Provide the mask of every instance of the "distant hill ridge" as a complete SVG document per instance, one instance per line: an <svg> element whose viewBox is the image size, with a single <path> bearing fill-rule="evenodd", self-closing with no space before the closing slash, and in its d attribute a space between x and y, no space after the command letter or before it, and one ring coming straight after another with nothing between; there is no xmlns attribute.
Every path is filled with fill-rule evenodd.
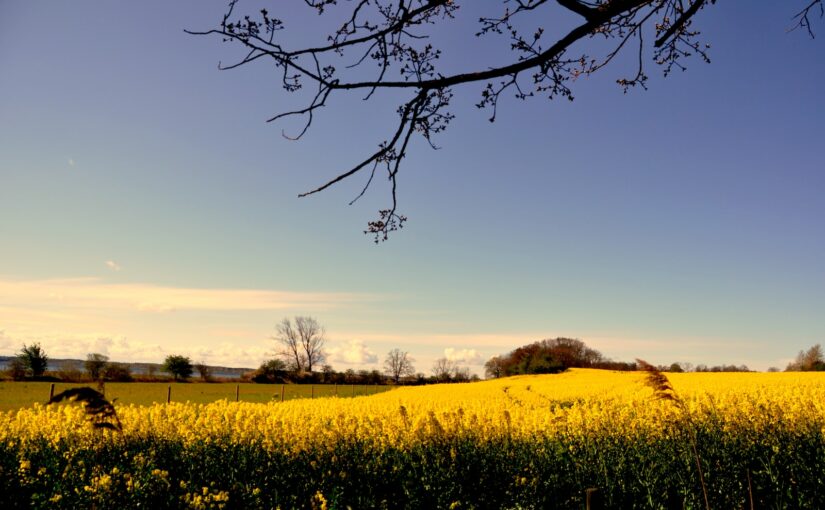
<svg viewBox="0 0 825 510"><path fill-rule="evenodd" d="M161 368L162 364L157 363L135 362L122 362L111 360L110 363L117 363L128 366L133 375L137 375L158 374L163 372ZM48 371L69 370L85 371L85 360L77 359L69 359L49 358ZM217 366L207 365L211 371L211 375L215 377L232 378L240 378L242 374L255 370L255 368ZM0 370L6 369L14 356L0 356Z"/></svg>

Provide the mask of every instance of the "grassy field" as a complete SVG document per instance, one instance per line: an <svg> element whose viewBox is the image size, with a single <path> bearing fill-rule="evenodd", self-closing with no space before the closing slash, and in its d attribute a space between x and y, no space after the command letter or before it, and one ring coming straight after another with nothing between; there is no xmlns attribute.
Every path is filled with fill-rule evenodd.
<svg viewBox="0 0 825 510"><path fill-rule="evenodd" d="M337 396L348 397L372 394L388 390L391 386L347 385L319 385L232 383L167 383L163 382L151 383L134 382L130 383L108 383L104 386L107 399L117 399L117 404L126 404L147 405L166 401L168 391L171 386L171 401L176 402L208 403L224 399L235 401L237 392L239 400L243 402L262 403L274 400L280 401L282 388L284 400ZM28 407L37 402L43 403L48 402L51 382L0 382L0 412ZM55 394L73 387L89 386L96 387L93 383L55 383Z"/></svg>

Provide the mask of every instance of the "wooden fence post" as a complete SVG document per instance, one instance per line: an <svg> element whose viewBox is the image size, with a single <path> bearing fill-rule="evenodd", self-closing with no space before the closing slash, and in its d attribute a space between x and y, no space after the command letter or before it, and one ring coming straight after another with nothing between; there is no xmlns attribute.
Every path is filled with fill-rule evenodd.
<svg viewBox="0 0 825 510"><path fill-rule="evenodd" d="M338 394L338 390L337 383L335 383L334 386L334 394L337 398Z"/></svg>
<svg viewBox="0 0 825 510"><path fill-rule="evenodd" d="M281 402L284 402L284 384L282 384L281 387L280 398Z"/></svg>
<svg viewBox="0 0 825 510"><path fill-rule="evenodd" d="M239 384L236 384L236 402L240 401L239 400Z"/></svg>
<svg viewBox="0 0 825 510"><path fill-rule="evenodd" d="M171 400L171 385L169 385L167 389L167 404L169 404Z"/></svg>
<svg viewBox="0 0 825 510"><path fill-rule="evenodd" d="M49 400L51 401L54 396L55 384L53 383L51 383L50 387L49 396Z"/></svg>
<svg viewBox="0 0 825 510"><path fill-rule="evenodd" d="M355 386L354 383L351 387L352 391L352 395L354 398L355 394Z"/></svg>
<svg viewBox="0 0 825 510"><path fill-rule="evenodd" d="M597 488L587 488L585 492L586 498L586 510L602 510L605 508L602 496Z"/></svg>
<svg viewBox="0 0 825 510"><path fill-rule="evenodd" d="M311 384L311 399L314 399L314 384Z"/></svg>

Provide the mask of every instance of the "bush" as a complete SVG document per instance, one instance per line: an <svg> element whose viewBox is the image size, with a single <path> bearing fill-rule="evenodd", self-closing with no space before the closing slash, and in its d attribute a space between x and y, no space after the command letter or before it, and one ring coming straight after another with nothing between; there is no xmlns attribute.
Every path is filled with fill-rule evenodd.
<svg viewBox="0 0 825 510"><path fill-rule="evenodd" d="M121 363L109 363L104 369L102 373L102 378L107 381L118 382L129 382L133 381L131 370L128 365Z"/></svg>
<svg viewBox="0 0 825 510"><path fill-rule="evenodd" d="M251 376L251 380L256 383L284 383L287 379L287 372L285 363L279 359L272 359L264 362Z"/></svg>
<svg viewBox="0 0 825 510"><path fill-rule="evenodd" d="M28 346L24 345L17 357L24 367L26 375L36 378L42 376L48 367L48 357L39 343L35 343Z"/></svg>

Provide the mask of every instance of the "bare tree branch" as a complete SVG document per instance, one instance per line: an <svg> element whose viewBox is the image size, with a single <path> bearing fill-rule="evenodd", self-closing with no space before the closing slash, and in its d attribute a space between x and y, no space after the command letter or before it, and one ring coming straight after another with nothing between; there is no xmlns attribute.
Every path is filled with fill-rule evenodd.
<svg viewBox="0 0 825 510"><path fill-rule="evenodd" d="M523 101L536 95L574 99L571 85L576 78L602 70L633 41L637 43L636 64L629 77L616 80L626 90L636 85L646 88L646 40L654 63L661 66L665 77L674 69L685 69L684 59L694 56L709 63L708 46L697 40L700 33L690 27L698 11L716 0L514 0L501 0L502 10L496 15L480 18L477 37L505 37L514 57L509 61L474 69L443 69L441 50L428 41L427 26L452 21L459 12L461 0L353 0L337 28L326 36L326 42L295 49L286 48L281 35L286 23L263 8L258 16L234 14L239 0L231 0L218 28L190 34L221 36L224 40L239 43L246 52L239 62L220 69L232 69L268 58L280 72L280 84L288 93L302 92L306 83L314 85L305 106L271 116L270 122L293 116L305 117L305 122L296 136L283 136L299 140L313 124L316 112L327 104L334 93L366 90L364 100L369 100L378 89L415 91L398 106L399 117L391 136L362 161L300 196L305 197L326 189L364 170L370 175L351 205L365 194L379 168L385 170L390 184L391 206L380 211L378 219L368 223L366 233L374 234L376 241L387 239L388 233L402 227L407 218L397 213L397 177L416 133L435 149L434 136L445 129L453 117L448 111L453 89L470 83L482 83L481 99L475 106L491 109L490 121L495 120L502 94L507 91ZM548 44L545 30L555 13L573 12L585 21L560 30ZM794 17L796 28L804 28L813 36L810 20L817 10L823 16L823 0L804 0L810 3ZM304 0L304 4L321 15L330 14L337 0ZM586 48L600 53L593 57L575 49L590 40ZM375 71L361 67L370 62L378 67Z"/></svg>
<svg viewBox="0 0 825 510"><path fill-rule="evenodd" d="M812 11L818 8L820 19L825 15L825 5L823 5L823 0L812 0L809 4L793 17L796 23L790 30L794 30L798 28L802 28L806 29L810 37L814 38L815 36L811 27L810 16Z"/></svg>

